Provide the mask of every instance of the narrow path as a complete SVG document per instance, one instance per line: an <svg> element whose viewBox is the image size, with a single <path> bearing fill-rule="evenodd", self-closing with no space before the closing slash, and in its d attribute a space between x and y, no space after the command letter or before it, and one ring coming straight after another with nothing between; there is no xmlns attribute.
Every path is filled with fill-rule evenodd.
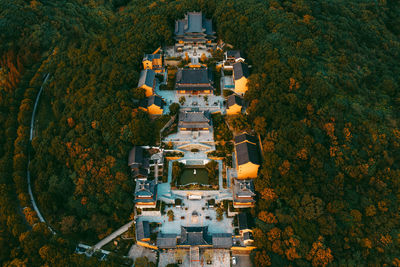
<svg viewBox="0 0 400 267"><path fill-rule="evenodd" d="M100 241L95 245L94 244L93 249L94 251L99 249L123 233L126 232L134 221L132 220L118 229L108 236Z"/></svg>
<svg viewBox="0 0 400 267"><path fill-rule="evenodd" d="M41 223L42 222L43 222L47 224L47 226L52 233L55 234L54 230L49 226L44 218L41 213L38 207L34 198L31 186L31 178L29 170L30 158L30 150L28 153L28 157L27 176L28 190L30 197L32 205ZM32 114L30 128L30 134L29 141L31 142L34 136L34 123L36 111L41 94L43 90L44 86L48 79L50 75L51 74L47 73L45 78L37 95L36 98Z"/></svg>

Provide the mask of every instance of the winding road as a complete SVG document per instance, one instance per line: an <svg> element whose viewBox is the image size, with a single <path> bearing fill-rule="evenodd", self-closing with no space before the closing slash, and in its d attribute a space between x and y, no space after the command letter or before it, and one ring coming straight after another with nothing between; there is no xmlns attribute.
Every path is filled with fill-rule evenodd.
<svg viewBox="0 0 400 267"><path fill-rule="evenodd" d="M54 230L51 228L42 215L35 201L32 190L31 185L31 178L29 170L30 158L30 150L28 153L28 157L27 176L28 190L30 197L32 205L40 221L41 222L46 223L46 224L50 231L54 234L56 234ZM32 114L30 128L30 134L29 141L31 142L34 136L34 123L36 111L40 97L41 94L43 90L44 86L48 79L50 75L51 74L47 73L39 91L36 97L36 98Z"/></svg>

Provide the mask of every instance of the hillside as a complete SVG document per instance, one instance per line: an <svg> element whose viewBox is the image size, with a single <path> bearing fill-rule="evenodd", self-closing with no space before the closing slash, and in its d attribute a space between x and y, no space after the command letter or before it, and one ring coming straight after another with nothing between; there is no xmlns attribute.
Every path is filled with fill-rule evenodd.
<svg viewBox="0 0 400 267"><path fill-rule="evenodd" d="M400 4L396 1L381 1L366 3L343 1L263 1L249 0L227 1L188 0L182 1L92 1L76 0L65 3L50 1L0 1L0 199L0 262L5 266L61 266L99 266L98 260L74 254L75 244L81 240L95 242L126 222L131 215L133 185L126 162L131 145L157 144L159 125L144 112L133 112L133 100L141 96L136 88L143 54L153 52L158 46L173 43L173 23L187 11L201 10L214 21L219 38L244 52L252 66L249 89L245 97L249 104L247 120L261 137L263 150L263 165L255 183L258 194L257 206L251 211L256 219L255 239L257 248L253 254L255 266L284 266L292 264L301 266L348 265L399 265L400 235L399 213L400 141L399 111L400 103ZM26 181L26 170L29 150L32 156L30 166L35 197L48 222L58 233L55 237L38 220L30 204ZM51 77L44 89L36 119L35 139L29 145L29 131L33 102L47 72ZM100 265L120 265L111 258Z"/></svg>

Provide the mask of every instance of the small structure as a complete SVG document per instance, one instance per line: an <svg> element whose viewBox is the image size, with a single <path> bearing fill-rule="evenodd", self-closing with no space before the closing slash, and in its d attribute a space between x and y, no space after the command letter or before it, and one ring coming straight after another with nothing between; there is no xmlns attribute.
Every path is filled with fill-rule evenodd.
<svg viewBox="0 0 400 267"><path fill-rule="evenodd" d="M178 127L180 131L209 131L211 126L210 124L210 120L208 117L208 113L206 113L202 111L181 111L179 117Z"/></svg>
<svg viewBox="0 0 400 267"><path fill-rule="evenodd" d="M259 152L257 144L257 140L256 137L250 135L245 132L245 133L239 135L234 138L235 145L236 163L237 174L237 178L240 179L256 178L257 176L258 170L260 166L260 159Z"/></svg>
<svg viewBox="0 0 400 267"><path fill-rule="evenodd" d="M217 248L230 249L232 246L233 242L232 238L232 234L228 233L216 233L212 235L212 240L213 248Z"/></svg>
<svg viewBox="0 0 400 267"><path fill-rule="evenodd" d="M233 80L234 78L235 90L234 88L235 93L243 95L248 89L247 82L248 82L249 72L248 65L242 62L238 62L233 65Z"/></svg>
<svg viewBox="0 0 400 267"><path fill-rule="evenodd" d="M181 226L180 242L179 243L180 246L211 246L212 242L211 238L208 234L208 228L207 226L203 227L189 227Z"/></svg>
<svg viewBox="0 0 400 267"><path fill-rule="evenodd" d="M131 169L132 173L134 179L147 179L148 175L148 164L144 157L144 151L142 147L140 146L134 146L129 153L128 164L128 165Z"/></svg>
<svg viewBox="0 0 400 267"><path fill-rule="evenodd" d="M142 241L146 242L150 241L150 229L149 222L147 221L138 221L136 224L136 240L138 241Z"/></svg>
<svg viewBox="0 0 400 267"><path fill-rule="evenodd" d="M255 202L254 197L255 196L254 189L253 181L251 180L242 180L234 179L233 196L233 204L234 208L244 208L253 207Z"/></svg>
<svg viewBox="0 0 400 267"><path fill-rule="evenodd" d="M239 234L240 234L242 239L245 246L252 245L254 240L252 235L253 231L250 228L248 222L248 217L247 213L240 213L236 216L238 216Z"/></svg>
<svg viewBox="0 0 400 267"><path fill-rule="evenodd" d="M156 188L157 186L154 181L142 180L137 180L136 182L135 195L135 199L136 207L141 208L155 208L156 206L157 191Z"/></svg>
<svg viewBox="0 0 400 267"><path fill-rule="evenodd" d="M175 249L177 245L177 234L164 234L160 232L159 233L157 237L157 247L161 249Z"/></svg>
<svg viewBox="0 0 400 267"><path fill-rule="evenodd" d="M243 105L243 99L239 96L235 94L231 94L233 95L228 96L226 103L227 103L226 110L227 115L235 115L241 113Z"/></svg>
<svg viewBox="0 0 400 267"><path fill-rule="evenodd" d="M160 96L156 95L152 95L151 97L145 98L140 101L139 106L142 110L147 111L149 114L154 115L162 115L163 111L163 108L165 104L163 100Z"/></svg>
<svg viewBox="0 0 400 267"><path fill-rule="evenodd" d="M138 86L136 87L145 89L146 98L152 95L154 91L156 85L155 72L151 69L146 69L141 71L139 80L138 85Z"/></svg>
<svg viewBox="0 0 400 267"><path fill-rule="evenodd" d="M212 94L214 90L212 74L211 70L206 68L196 68L184 69L180 68L177 72L176 77L176 81L175 88L178 93L185 94L191 94L195 95L200 94Z"/></svg>
<svg viewBox="0 0 400 267"><path fill-rule="evenodd" d="M238 62L244 62L245 60L243 56L242 58L241 52L238 50L229 50L224 53L224 58L223 63L224 69L233 69L233 65Z"/></svg>
<svg viewBox="0 0 400 267"><path fill-rule="evenodd" d="M188 12L183 19L175 21L175 38L177 42L175 46L176 51L181 52L185 49L185 46L196 46L201 45L207 48L213 48L216 44L212 41L216 39L215 32L212 26L212 19L206 19L202 12Z"/></svg>
<svg viewBox="0 0 400 267"><path fill-rule="evenodd" d="M143 60L142 59L143 68L146 69L150 69L157 73L161 73L163 70L162 62L162 58L161 54L145 54Z"/></svg>

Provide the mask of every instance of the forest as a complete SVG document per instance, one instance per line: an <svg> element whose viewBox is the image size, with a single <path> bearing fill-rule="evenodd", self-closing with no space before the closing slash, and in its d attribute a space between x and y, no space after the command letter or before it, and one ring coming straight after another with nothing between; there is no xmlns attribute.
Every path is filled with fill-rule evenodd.
<svg viewBox="0 0 400 267"><path fill-rule="evenodd" d="M94 243L126 222L132 215L133 185L126 162L131 145L155 145L158 141L159 124L142 111L134 111L134 101L138 96L136 88L143 54L150 53L160 46L173 44L174 21L189 11L203 11L213 22L219 38L241 50L252 67L248 91L245 98L248 103L246 123L250 123L262 139L263 164L255 183L258 199L252 213L256 220L254 235L257 248L251 255L255 266L382 266L400 266L400 152L400 74L400 3L393 0L364 1L270 0L208 0L156 1L130 0L12 1L0 0L0 265L8 266L120 266L113 258L103 261L73 253L78 242ZM43 215L57 234L53 235L44 223L40 223L31 205L27 187L27 166L31 172L34 195ZM29 142L31 116L36 96L47 73L50 77L44 88L36 115L34 138Z"/></svg>

